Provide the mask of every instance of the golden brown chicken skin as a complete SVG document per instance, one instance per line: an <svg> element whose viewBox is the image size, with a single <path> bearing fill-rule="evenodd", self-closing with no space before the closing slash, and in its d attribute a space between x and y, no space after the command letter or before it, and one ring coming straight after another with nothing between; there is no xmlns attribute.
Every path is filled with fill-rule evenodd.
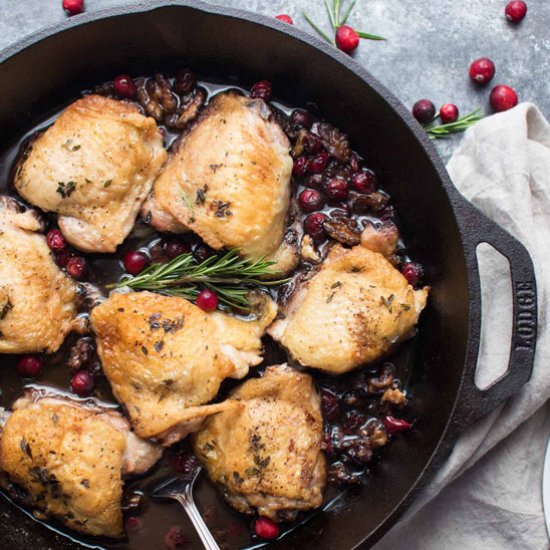
<svg viewBox="0 0 550 550"><path fill-rule="evenodd" d="M405 278L385 257L360 245L348 250L338 245L333 248L323 263L319 272L295 290L283 312L284 318L278 319L268 330L269 334L284 346L301 365L339 374L379 359L397 343L412 336L419 316L427 302L428 288L415 290L407 282Z"/></svg>
<svg viewBox="0 0 550 550"><path fill-rule="evenodd" d="M76 318L77 312L77 285L56 264L44 236L38 232L43 231L43 225L36 211L24 207L10 197L0 195L0 353L13 353L54 352L59 348L67 334L74 329L79 329L81 324Z"/></svg>
<svg viewBox="0 0 550 550"><path fill-rule="evenodd" d="M104 372L111 384L114 394L127 410L133 426L139 436L147 438L154 437L168 445L197 429L206 416L225 409L225 404L203 406L215 397L224 378L241 378L247 374L250 367L262 362L262 335L276 314L276 304L264 294L258 298L258 318L253 321L246 321L218 311L207 313L183 298L164 296L148 292L127 293L114 293L103 304L92 310L91 319Z"/></svg>
<svg viewBox="0 0 550 550"><path fill-rule="evenodd" d="M181 232L189 230L198 234L208 245L217 250L223 248L238 248L246 257L257 258L267 255L279 262L281 270L292 269L298 255L278 251L282 244L285 249L289 244L283 243L290 200L290 179L292 167L288 139L280 127L271 120L271 112L262 100L245 97L232 93L221 93L214 97L188 132L184 135L155 182L152 195L143 206L142 215L150 220L153 226L162 231Z"/></svg>
<svg viewBox="0 0 550 550"><path fill-rule="evenodd" d="M0 443L0 467L6 477L2 483L8 487L10 481L27 491L26 501L43 517L54 517L70 528L85 534L118 538L124 535L121 505L124 473L142 473L155 463L161 451L151 444L138 439L129 430L128 422L117 412L65 398L37 395L32 390L29 395L17 401L3 428Z"/></svg>
<svg viewBox="0 0 550 550"><path fill-rule="evenodd" d="M269 367L262 378L248 380L231 393L230 400L236 404L229 410L208 418L202 427L192 438L194 452L206 468L212 481L219 485L227 502L239 512L251 514L256 512L275 521L292 519L298 511L319 507L322 502L322 495L326 480L326 461L321 449L323 424L320 407L320 398L309 375L297 371L286 365Z"/></svg>
<svg viewBox="0 0 550 550"><path fill-rule="evenodd" d="M131 230L143 201L151 189L153 181L166 158L162 137L153 118L145 118L134 105L95 95L89 95L71 104L58 118L55 123L32 143L16 173L14 184L20 195L33 204L46 211L58 213L59 226L66 239L77 248L89 252L113 252Z"/></svg>

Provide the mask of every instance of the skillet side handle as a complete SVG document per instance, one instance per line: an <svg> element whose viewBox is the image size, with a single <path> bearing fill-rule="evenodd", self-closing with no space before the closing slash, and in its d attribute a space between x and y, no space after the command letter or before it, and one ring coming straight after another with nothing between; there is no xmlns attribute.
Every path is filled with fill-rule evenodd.
<svg viewBox="0 0 550 550"><path fill-rule="evenodd" d="M461 230L470 269L470 311L474 312L468 338L467 368L465 373L457 407L457 414L453 415L456 420L455 428L460 433L497 407L521 388L531 378L535 354L537 330L537 296L535 272L531 258L526 248L516 239L463 198L460 205L462 220L466 220ZM479 243L487 243L495 248L509 260L510 266L513 300L513 314L512 337L508 367L507 371L488 388L481 390L475 385L475 375L479 350L481 319L481 289L476 250Z"/></svg>

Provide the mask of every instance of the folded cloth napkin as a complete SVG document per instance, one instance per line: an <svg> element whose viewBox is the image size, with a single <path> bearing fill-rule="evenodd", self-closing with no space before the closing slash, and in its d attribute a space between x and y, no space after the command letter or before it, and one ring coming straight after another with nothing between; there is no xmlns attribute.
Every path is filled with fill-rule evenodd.
<svg viewBox="0 0 550 550"><path fill-rule="evenodd" d="M535 105L524 103L509 111L486 118L467 131L463 141L448 163L448 170L457 189L477 207L521 241L529 250L535 266L538 294L538 336L533 378L502 406L471 428L459 439L447 461L401 521L375 546L376 550L417 549L536 550L549 548L542 507L541 488L543 456L550 432L550 347L550 329L546 321L550 296L550 269L544 265L550 256L550 126ZM483 283L484 311L490 311L498 326L482 326L482 348L496 350L510 347L503 345L498 320L509 320L512 314L510 304L504 306L501 298L502 272L497 269ZM484 372L484 379L495 379L497 356L488 354L478 365Z"/></svg>

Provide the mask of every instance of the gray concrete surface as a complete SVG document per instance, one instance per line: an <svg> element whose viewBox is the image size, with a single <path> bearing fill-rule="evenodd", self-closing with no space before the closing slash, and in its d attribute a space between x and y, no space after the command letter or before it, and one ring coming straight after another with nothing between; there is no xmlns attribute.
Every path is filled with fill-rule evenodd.
<svg viewBox="0 0 550 550"><path fill-rule="evenodd" d="M490 112L488 101L489 88L479 89L470 82L467 73L470 61L478 57L485 56L492 58L498 68L494 83L505 83L514 87L522 100L533 101L550 118L550 3L544 0L528 0L529 11L526 19L518 26L510 25L502 15L506 0L478 0L471 2L452 0L359 0L349 22L361 30L388 37L388 42L375 42L363 40L355 55L360 62L399 97L409 107L420 97L429 97L437 106L448 101L456 103L463 113L479 106ZM28 34L65 18L60 0L0 0L0 49ZM289 13L297 25L312 32L301 13L305 10L328 32L329 26L323 0L218 0L218 3L267 14ZM92 11L132 2L127 0L86 0L86 11ZM460 139L459 135L447 141L438 140L437 145L442 156L447 159Z"/></svg>

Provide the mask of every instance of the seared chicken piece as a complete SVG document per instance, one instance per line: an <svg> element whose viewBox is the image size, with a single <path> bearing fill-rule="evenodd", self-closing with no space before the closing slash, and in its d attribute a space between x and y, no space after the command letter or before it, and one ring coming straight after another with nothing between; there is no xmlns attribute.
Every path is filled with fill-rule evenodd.
<svg viewBox="0 0 550 550"><path fill-rule="evenodd" d="M257 512L276 521L292 519L298 511L320 507L326 479L326 461L321 449L323 426L319 396L309 375L297 371L285 365L268 367L262 378L248 380L231 393L231 399L239 404L227 411L208 418L199 432L193 435L193 447L196 455L205 466L213 482L219 485L227 502L240 512L251 514Z"/></svg>
<svg viewBox="0 0 550 550"><path fill-rule="evenodd" d="M238 248L246 257L257 258L266 255L278 261L279 269L290 270L297 261L297 254L277 252L280 246L291 246L283 241L290 196L290 179L292 168L288 139L280 127L270 119L270 110L262 100L248 98L232 93L223 93L215 96L177 146L155 183L152 195L143 206L142 215L161 231L181 232L189 230L198 234L208 245L217 250L224 248Z"/></svg>
<svg viewBox="0 0 550 550"><path fill-rule="evenodd" d="M10 197L0 195L0 353L9 353L54 352L59 348L67 334L74 329L79 329L81 324L76 318L77 285L55 263L50 250L43 235L38 232L43 230L43 224L36 211L24 207Z"/></svg>
<svg viewBox="0 0 550 550"><path fill-rule="evenodd" d="M389 259L396 251L399 238L399 233L397 227L392 223L387 223L378 228L371 223L367 223L361 234L361 245L373 252L377 252Z"/></svg>
<svg viewBox="0 0 550 550"><path fill-rule="evenodd" d="M5 422L0 443L0 466L6 477L3 484L15 483L26 491L26 501L45 517L54 517L69 527L82 533L118 538L124 535L121 505L123 481L122 476L132 473L143 473L157 461L161 453L159 448L136 437L130 430L129 424L120 413L114 410L37 390L31 390L14 404L14 411Z"/></svg>
<svg viewBox="0 0 550 550"><path fill-rule="evenodd" d="M330 252L318 273L297 287L290 299L284 312L285 317L274 322L267 332L276 340L281 343L300 364L338 374L345 372L378 359L391 349L393 345L412 336L419 316L426 304L429 289L414 290L407 282L404 276L398 271L380 254L359 246L347 250L337 244Z"/></svg>
<svg viewBox="0 0 550 550"><path fill-rule="evenodd" d="M66 239L77 248L89 252L113 252L131 231L142 203L149 192L155 177L166 158L162 137L153 118L145 118L134 105L90 94L72 104L59 116L54 124L34 141L16 173L14 184L19 193L28 201L44 210L58 213L59 226Z"/></svg>
<svg viewBox="0 0 550 550"><path fill-rule="evenodd" d="M206 416L227 409L225 403L203 406L215 397L224 378L243 378L251 367L262 362L262 335L276 315L276 305L269 297L262 295L257 297L258 318L253 321L245 321L219 311L207 313L183 298L164 296L148 292L126 294L114 293L103 304L92 310L91 319L104 372L111 384L114 394L127 410L133 427L138 435L145 438L154 437L165 445L171 444L198 428Z"/></svg>

